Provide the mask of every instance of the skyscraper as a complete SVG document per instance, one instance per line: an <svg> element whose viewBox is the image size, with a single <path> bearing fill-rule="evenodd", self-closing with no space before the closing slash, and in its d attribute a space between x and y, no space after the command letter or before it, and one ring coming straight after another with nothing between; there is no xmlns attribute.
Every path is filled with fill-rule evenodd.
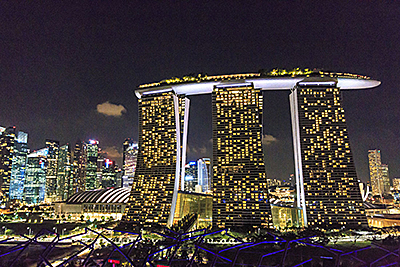
<svg viewBox="0 0 400 267"><path fill-rule="evenodd" d="M97 176L98 168L98 163L97 165L99 150L98 144L99 142L95 140L89 140L89 142L84 144L84 148L83 153L85 160L85 190L91 190L99 188L99 181Z"/></svg>
<svg viewBox="0 0 400 267"><path fill-rule="evenodd" d="M71 149L69 143L59 147L58 161L57 168L58 168L57 175L57 195L60 199L64 201L70 196L74 193L73 190L72 167L71 153Z"/></svg>
<svg viewBox="0 0 400 267"><path fill-rule="evenodd" d="M313 227L350 227L367 226L365 215L349 140L343 109L341 105L341 93L335 77L324 77L310 77L298 82L290 95L295 163L296 183L298 195L297 199L298 205L303 210L304 224Z"/></svg>
<svg viewBox="0 0 400 267"><path fill-rule="evenodd" d="M138 147L138 143L128 138L124 141L123 146L123 173L121 185L128 184L132 185L137 163Z"/></svg>
<svg viewBox="0 0 400 267"><path fill-rule="evenodd" d="M27 156L29 152L28 143L27 145L28 138L28 134L20 131L18 133L14 143L14 149L12 165L10 184L10 189L9 193L10 195L10 199L14 199L23 200L23 191L25 179L27 165Z"/></svg>
<svg viewBox="0 0 400 267"><path fill-rule="evenodd" d="M212 188L212 181L211 164L211 160L208 158L200 158L202 159L198 159L197 163L198 169L198 183L201 187L201 191L207 193L205 192L210 192Z"/></svg>
<svg viewBox="0 0 400 267"><path fill-rule="evenodd" d="M116 169L115 161L113 161L109 159L105 159L102 168L101 186L102 188L106 188L115 187L116 185L116 172L115 167Z"/></svg>
<svg viewBox="0 0 400 267"><path fill-rule="evenodd" d="M50 203L55 201L60 200L60 199L57 194L57 175L58 169L57 165L58 163L59 145L59 141L52 140L46 139L45 143L47 148L48 148L47 160L46 179L46 202Z"/></svg>
<svg viewBox="0 0 400 267"><path fill-rule="evenodd" d="M372 190L372 195L376 196L378 195L382 197L386 193L390 193L390 182L388 170L388 164L382 164L381 159L381 155L380 150L376 149L374 150L369 150L368 153L369 166L370 174L370 178Z"/></svg>
<svg viewBox="0 0 400 267"><path fill-rule="evenodd" d="M382 176L383 186L383 192L386 194L390 193L390 182L388 166L387 164L382 164L380 167L380 171Z"/></svg>
<svg viewBox="0 0 400 267"><path fill-rule="evenodd" d="M196 185L198 185L198 166L196 161L192 161L185 165L185 172L184 187L184 191L193 192L195 192Z"/></svg>
<svg viewBox="0 0 400 267"><path fill-rule="evenodd" d="M45 201L46 187L47 161L47 156L49 152L49 148L47 147L28 154L27 166L23 197L25 203L30 204L36 204L41 203Z"/></svg>
<svg viewBox="0 0 400 267"><path fill-rule="evenodd" d="M72 185L72 189L73 193L75 193L85 191L85 158L83 152L83 142L82 142L78 140L75 145L74 150L73 157L72 180L73 178Z"/></svg>
<svg viewBox="0 0 400 267"><path fill-rule="evenodd" d="M144 227L149 227L155 224L172 226L178 191L181 182L180 177L185 162L182 154L186 151L186 144L189 102L187 98L176 95L171 89L158 94L154 94L150 92L143 93L139 101L139 151L137 161L137 165L129 202L125 211L124 219L131 222L136 225L140 225Z"/></svg>
<svg viewBox="0 0 400 267"><path fill-rule="evenodd" d="M11 178L12 164L14 155L15 145L15 139L16 135L15 131L15 127L9 127L2 131L0 138L0 196L0 205L3 206L7 205L9 198L10 182Z"/></svg>
<svg viewBox="0 0 400 267"><path fill-rule="evenodd" d="M220 228L245 226L256 227L270 227L271 219L270 206L268 200L268 192L262 142L262 111L263 103L261 90L257 89L250 83L232 84L215 86L212 95L213 155L213 225Z"/></svg>

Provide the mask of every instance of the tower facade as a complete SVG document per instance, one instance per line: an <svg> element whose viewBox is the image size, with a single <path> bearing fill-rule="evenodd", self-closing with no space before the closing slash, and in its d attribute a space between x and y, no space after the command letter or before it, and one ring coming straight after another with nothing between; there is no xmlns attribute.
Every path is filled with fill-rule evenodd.
<svg viewBox="0 0 400 267"><path fill-rule="evenodd" d="M390 193L390 183L389 172L388 165L386 164L382 164L380 168L381 173L382 177L383 185L383 189L384 193Z"/></svg>
<svg viewBox="0 0 400 267"><path fill-rule="evenodd" d="M138 148L138 143L128 138L124 141L123 146L123 172L121 185L131 184L132 186L133 179L136 169L137 164Z"/></svg>
<svg viewBox="0 0 400 267"><path fill-rule="evenodd" d="M46 192L46 188L47 160L47 156L49 151L48 147L28 154L26 176L25 180L23 198L25 203L30 204L36 204L41 203L45 201Z"/></svg>
<svg viewBox="0 0 400 267"><path fill-rule="evenodd" d="M74 148L73 158L72 173L72 189L73 193L75 193L85 191L85 158L83 152L83 142L79 141L77 141Z"/></svg>
<svg viewBox="0 0 400 267"><path fill-rule="evenodd" d="M99 188L98 169L98 158L99 152L98 141L94 140L89 140L89 142L84 144L84 148L83 152L85 161L85 190L91 190Z"/></svg>
<svg viewBox="0 0 400 267"><path fill-rule="evenodd" d="M47 159L46 180L46 201L51 203L51 202L55 201L60 200L57 193L57 181L58 163L59 145L59 141L52 140L46 139L46 146L48 149Z"/></svg>
<svg viewBox="0 0 400 267"><path fill-rule="evenodd" d="M155 224L172 226L178 191L181 184L182 163L184 159L182 155L186 150L187 127L188 119L189 99L177 95L171 90L157 94L144 94L139 100L139 149L135 174L130 197L123 219L131 222L135 225L145 227L149 227Z"/></svg>
<svg viewBox="0 0 400 267"><path fill-rule="evenodd" d="M348 135L344 112L341 103L341 93L335 78L314 77L305 79L298 83L290 95L295 165L296 185L298 194L297 205L303 210L304 224L313 227L353 227L366 226L367 223L362 201Z"/></svg>
<svg viewBox="0 0 400 267"><path fill-rule="evenodd" d="M211 166L211 162L210 158L200 158L202 159L198 159L197 163L198 169L198 183L201 187L202 192L210 192L212 188L211 184L212 180L211 169L210 171Z"/></svg>
<svg viewBox="0 0 400 267"><path fill-rule="evenodd" d="M15 146L15 137L16 139L15 127L8 127L2 131L0 138L0 205L3 206L7 204L9 200L9 196L10 184L12 168Z"/></svg>
<svg viewBox="0 0 400 267"><path fill-rule="evenodd" d="M71 149L69 143L59 147L58 163L57 166L58 169L57 174L57 195L60 199L64 201L70 196L74 193L73 190L72 167L71 153Z"/></svg>
<svg viewBox="0 0 400 267"><path fill-rule="evenodd" d="M9 196L10 194L10 199L16 199L23 200L23 191L26 173L27 156L29 152L28 143L27 145L28 138L28 134L20 131L18 133L14 143L14 147L13 160L11 174Z"/></svg>
<svg viewBox="0 0 400 267"><path fill-rule="evenodd" d="M271 218L270 207L268 200L268 191L262 143L262 114L263 100L261 90L253 87L252 83L236 84L215 86L212 95L213 150L213 226L222 228L247 226L252 227L270 227Z"/></svg>

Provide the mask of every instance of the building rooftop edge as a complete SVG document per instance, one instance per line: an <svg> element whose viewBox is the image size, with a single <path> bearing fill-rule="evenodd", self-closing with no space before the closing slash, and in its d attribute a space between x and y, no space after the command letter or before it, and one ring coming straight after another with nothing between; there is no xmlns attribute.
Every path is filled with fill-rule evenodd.
<svg viewBox="0 0 400 267"><path fill-rule="evenodd" d="M209 77L230 77L225 79L205 80L178 82L172 82L169 84L140 87L135 90L136 97L140 98L144 95L155 94L172 91L179 95L190 95L211 94L214 86L238 83L252 83L255 88L259 88L262 90L289 90L296 86L299 82L312 79L313 80L328 80L326 79L337 81L337 86L343 90L352 90L373 88L379 86L381 81L369 79L369 77L357 75L353 76L347 76L334 74L328 75L322 74L317 76L313 75L291 76L267 77L263 77L259 74L249 73L251 74L241 74L212 76L206 76Z"/></svg>

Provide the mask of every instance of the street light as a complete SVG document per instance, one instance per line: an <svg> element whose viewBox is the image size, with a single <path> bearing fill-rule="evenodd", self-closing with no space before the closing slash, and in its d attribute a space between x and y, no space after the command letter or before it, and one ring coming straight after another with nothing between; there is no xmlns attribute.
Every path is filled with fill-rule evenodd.
<svg viewBox="0 0 400 267"><path fill-rule="evenodd" d="M5 234L7 229L6 226L3 226L2 229L4 229L4 236Z"/></svg>
<svg viewBox="0 0 400 267"><path fill-rule="evenodd" d="M56 234L57 234L57 228L55 227L53 227L53 231L54 229Z"/></svg>
<svg viewBox="0 0 400 267"><path fill-rule="evenodd" d="M66 230L66 228L65 228L63 229L62 230L62 235L64 235L64 233Z"/></svg>
<svg viewBox="0 0 400 267"><path fill-rule="evenodd" d="M28 236L31 235L31 230L33 230L29 227L27 227L28 232Z"/></svg>

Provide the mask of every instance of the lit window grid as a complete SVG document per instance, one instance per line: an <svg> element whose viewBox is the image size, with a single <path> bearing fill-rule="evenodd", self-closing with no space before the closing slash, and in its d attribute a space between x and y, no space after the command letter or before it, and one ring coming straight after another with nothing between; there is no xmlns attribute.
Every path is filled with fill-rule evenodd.
<svg viewBox="0 0 400 267"><path fill-rule="evenodd" d="M213 205L213 224L219 228L248 225L258 227L270 227L270 208L268 202L268 194L262 146L262 96L260 91L251 87L214 88L213 97L213 193L214 200Z"/></svg>
<svg viewBox="0 0 400 267"><path fill-rule="evenodd" d="M145 227L153 224L166 225L170 214L175 181L177 141L174 102L174 93L164 93L159 95L153 95L142 97L139 101L139 149L136 170L129 202L129 204L126 209L124 219ZM183 119L184 108L182 98L179 96L179 109L181 119Z"/></svg>
<svg viewBox="0 0 400 267"><path fill-rule="evenodd" d="M298 88L297 93L299 108L299 114L301 149L302 157L304 186L308 223L312 225L366 225L366 219L357 180L356 172L351 152L343 108L341 106L341 96L339 88Z"/></svg>

